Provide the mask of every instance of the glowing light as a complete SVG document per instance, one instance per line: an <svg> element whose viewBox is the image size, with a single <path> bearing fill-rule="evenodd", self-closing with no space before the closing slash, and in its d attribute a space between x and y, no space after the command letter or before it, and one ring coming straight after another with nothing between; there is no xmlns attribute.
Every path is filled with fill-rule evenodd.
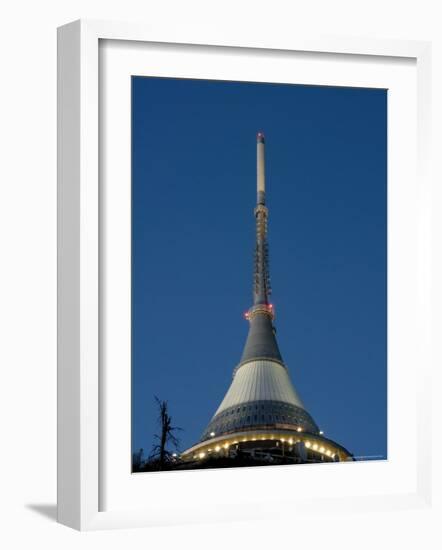
<svg viewBox="0 0 442 550"><path fill-rule="evenodd" d="M298 427L297 430L298 432L302 432L302 427Z"/></svg>
<svg viewBox="0 0 442 550"><path fill-rule="evenodd" d="M317 450L318 449L318 445L315 443L312 448L314 449L312 450Z"/></svg>
<svg viewBox="0 0 442 550"><path fill-rule="evenodd" d="M309 448L311 447L311 445L310 441L306 441L305 444L306 447Z"/></svg>
<svg viewBox="0 0 442 550"><path fill-rule="evenodd" d="M332 451L328 450L326 451L326 455L330 457L331 456L331 452Z"/></svg>
<svg viewBox="0 0 442 550"><path fill-rule="evenodd" d="M245 442L249 441L245 438L241 441Z"/></svg>
<svg viewBox="0 0 442 550"><path fill-rule="evenodd" d="M213 437L215 436L215 432L210 432L210 436Z"/></svg>
<svg viewBox="0 0 442 550"><path fill-rule="evenodd" d="M200 459L204 458L206 454L205 452L200 452L198 456Z"/></svg>
<svg viewBox="0 0 442 550"><path fill-rule="evenodd" d="M218 452L219 452L219 451L221 448L218 444L215 448L215 451Z"/></svg>
<svg viewBox="0 0 442 550"><path fill-rule="evenodd" d="M229 445L227 444L229 443L226 443L223 445L224 449L227 449Z"/></svg>
<svg viewBox="0 0 442 550"><path fill-rule="evenodd" d="M325 449L322 445L319 450L322 454L323 453L325 452Z"/></svg>
<svg viewBox="0 0 442 550"><path fill-rule="evenodd" d="M322 435L325 433L321 430L320 432L319 430L319 434Z"/></svg>
<svg viewBox="0 0 442 550"><path fill-rule="evenodd" d="M173 453L172 455L173 457L177 457L177 453Z"/></svg>
<svg viewBox="0 0 442 550"><path fill-rule="evenodd" d="M285 438L281 438L281 442L285 442Z"/></svg>
<svg viewBox="0 0 442 550"><path fill-rule="evenodd" d="M236 440L232 443L234 444L238 444L238 441Z"/></svg>
<svg viewBox="0 0 442 550"><path fill-rule="evenodd" d="M293 444L293 440L291 437L288 441L291 446Z"/></svg>

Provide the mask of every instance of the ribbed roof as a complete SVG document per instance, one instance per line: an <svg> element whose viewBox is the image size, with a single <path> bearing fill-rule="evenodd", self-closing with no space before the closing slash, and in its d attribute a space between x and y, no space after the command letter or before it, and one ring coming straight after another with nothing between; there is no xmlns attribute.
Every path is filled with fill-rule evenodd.
<svg viewBox="0 0 442 550"><path fill-rule="evenodd" d="M235 405L255 401L276 401L288 403L304 409L303 404L290 380L287 369L277 362L265 360L251 361L241 366L236 372L232 382L228 391L215 414L216 415L225 409Z"/></svg>

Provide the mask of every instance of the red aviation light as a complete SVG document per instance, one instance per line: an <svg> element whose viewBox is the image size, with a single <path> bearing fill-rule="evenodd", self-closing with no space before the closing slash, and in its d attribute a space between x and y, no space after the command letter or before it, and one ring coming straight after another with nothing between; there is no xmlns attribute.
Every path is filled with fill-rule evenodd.
<svg viewBox="0 0 442 550"><path fill-rule="evenodd" d="M274 307L272 303L269 303L267 306L267 310L272 319L276 318L275 317L275 311Z"/></svg>

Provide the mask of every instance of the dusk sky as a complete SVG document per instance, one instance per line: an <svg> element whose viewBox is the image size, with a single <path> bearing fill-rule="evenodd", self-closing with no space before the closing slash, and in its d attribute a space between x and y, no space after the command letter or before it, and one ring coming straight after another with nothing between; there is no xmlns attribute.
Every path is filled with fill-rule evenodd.
<svg viewBox="0 0 442 550"><path fill-rule="evenodd" d="M386 210L387 206L387 90L132 77L132 357L133 451L142 447L148 456L158 429L155 396L168 401L174 425L180 426L181 451L197 442L228 389L247 336L248 324L243 315L252 303L252 280L255 226L253 211L256 201L256 132L263 131L266 137L266 197L269 215L270 268L278 343L293 382L309 413L328 437L336 441L356 456L387 456Z"/></svg>

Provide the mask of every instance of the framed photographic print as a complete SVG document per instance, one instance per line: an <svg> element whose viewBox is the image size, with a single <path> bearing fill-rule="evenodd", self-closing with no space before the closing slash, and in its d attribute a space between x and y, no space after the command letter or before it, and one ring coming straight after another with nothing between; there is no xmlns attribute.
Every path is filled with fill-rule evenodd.
<svg viewBox="0 0 442 550"><path fill-rule="evenodd" d="M252 39L229 38L211 43L197 37L163 36L142 27L117 23L78 22L59 28L59 522L81 529L251 518L274 517L297 510L389 509L398 506L424 506L430 489L427 376L416 385L416 369L430 368L421 355L426 335L425 306L430 299L422 253L425 237L427 125L428 44L347 39L283 39L271 45Z"/></svg>

